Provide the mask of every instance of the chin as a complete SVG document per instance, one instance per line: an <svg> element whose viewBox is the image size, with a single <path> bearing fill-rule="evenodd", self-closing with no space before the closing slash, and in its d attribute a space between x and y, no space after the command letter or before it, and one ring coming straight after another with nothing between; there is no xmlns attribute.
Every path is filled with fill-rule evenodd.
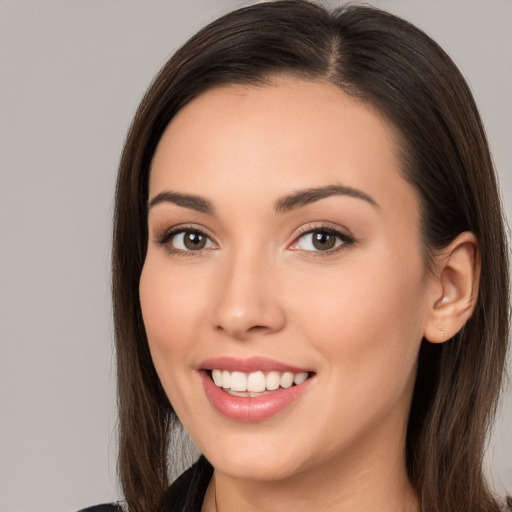
<svg viewBox="0 0 512 512"><path fill-rule="evenodd" d="M242 480L268 482L272 482L285 480L297 473L298 469L291 461L283 461L281 456L277 458L281 460L267 459L259 457L252 457L248 458L242 457L237 457L235 461L233 458L220 456L218 460L210 461L218 472L223 473L233 478Z"/></svg>
<svg viewBox="0 0 512 512"><path fill-rule="evenodd" d="M208 446L211 448L203 450L205 456L218 472L225 474L233 478L245 480L276 481L287 479L301 470L304 451L298 446L283 447L283 443L265 441L261 439L257 440L252 439L243 444L234 439L230 439L226 444L220 443Z"/></svg>

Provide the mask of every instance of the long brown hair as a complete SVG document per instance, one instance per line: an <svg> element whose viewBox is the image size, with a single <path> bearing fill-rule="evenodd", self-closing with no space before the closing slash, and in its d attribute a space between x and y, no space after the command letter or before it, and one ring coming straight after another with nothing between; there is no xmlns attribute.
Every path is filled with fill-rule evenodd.
<svg viewBox="0 0 512 512"><path fill-rule="evenodd" d="M117 358L119 422L119 471L124 494L131 511L153 512L169 484L170 433L177 419L159 381L150 356L140 308L138 288L147 245L147 204L149 167L161 135L179 109L207 89L227 83L264 84L280 73L310 80L326 80L375 107L401 135L401 167L404 177L418 190L421 204L421 224L426 260L463 231L470 230L477 236L481 253L481 271L479 296L474 313L462 330L448 342L435 346L423 340L407 435L406 461L410 479L416 488L425 512L476 511L487 512L499 510L482 476L482 460L486 434L496 406L503 374L508 335L509 307L507 251L502 210L486 136L470 90L454 63L434 41L408 22L375 8L351 5L330 11L306 0L266 2L240 9L219 18L191 38L165 65L147 91L132 123L121 160L116 193L113 258L113 292Z"/></svg>

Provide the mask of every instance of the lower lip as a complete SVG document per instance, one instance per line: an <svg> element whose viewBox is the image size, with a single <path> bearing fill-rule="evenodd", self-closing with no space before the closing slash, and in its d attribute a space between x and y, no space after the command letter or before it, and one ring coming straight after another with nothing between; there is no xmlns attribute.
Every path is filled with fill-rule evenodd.
<svg viewBox="0 0 512 512"><path fill-rule="evenodd" d="M231 395L214 384L207 372L201 370L200 374L206 394L210 402L218 412L231 419L244 422L253 422L263 420L278 413L286 408L302 396L308 389L313 379L309 378L301 384L285 389L281 388L257 397L243 397Z"/></svg>

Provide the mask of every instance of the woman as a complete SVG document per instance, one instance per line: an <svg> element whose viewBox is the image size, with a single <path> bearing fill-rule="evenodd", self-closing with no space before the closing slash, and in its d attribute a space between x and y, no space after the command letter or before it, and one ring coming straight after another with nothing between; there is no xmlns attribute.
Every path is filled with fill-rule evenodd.
<svg viewBox="0 0 512 512"><path fill-rule="evenodd" d="M455 65L431 39L407 22L373 8L352 6L330 12L307 1L276 1L240 9L220 18L194 36L169 60L146 93L132 125L121 160L116 199L113 270L120 421L119 472L129 511L325 510L498 511L501 506L488 489L481 471L484 441L500 389L507 345L509 304L507 253L500 201L485 135L471 93ZM170 487L168 473L179 420L204 455Z"/></svg>

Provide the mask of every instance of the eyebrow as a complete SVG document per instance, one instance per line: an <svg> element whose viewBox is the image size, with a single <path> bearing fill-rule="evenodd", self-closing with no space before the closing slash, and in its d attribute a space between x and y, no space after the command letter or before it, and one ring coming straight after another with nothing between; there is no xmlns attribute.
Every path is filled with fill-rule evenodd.
<svg viewBox="0 0 512 512"><path fill-rule="evenodd" d="M341 195L363 200L375 207L379 208L378 203L371 197L362 191L355 188L339 185L329 185L324 187L310 188L299 190L276 201L275 206L275 211L279 213L283 213L305 206L309 204L328 197Z"/></svg>
<svg viewBox="0 0 512 512"><path fill-rule="evenodd" d="M165 191L160 193L148 202L148 210L155 206L162 203L168 202L203 213L210 215L214 215L215 209L212 203L208 200L202 197L196 195L181 193L170 191Z"/></svg>
<svg viewBox="0 0 512 512"><path fill-rule="evenodd" d="M302 189L294 192L277 200L274 206L276 213L284 213L299 208L328 197L341 195L363 200L375 207L379 207L375 200L365 193L355 188L339 185L329 185L321 187ZM163 191L150 200L148 204L148 210L159 204L168 202L203 213L210 215L215 215L215 208L212 202L200 196L170 191Z"/></svg>

